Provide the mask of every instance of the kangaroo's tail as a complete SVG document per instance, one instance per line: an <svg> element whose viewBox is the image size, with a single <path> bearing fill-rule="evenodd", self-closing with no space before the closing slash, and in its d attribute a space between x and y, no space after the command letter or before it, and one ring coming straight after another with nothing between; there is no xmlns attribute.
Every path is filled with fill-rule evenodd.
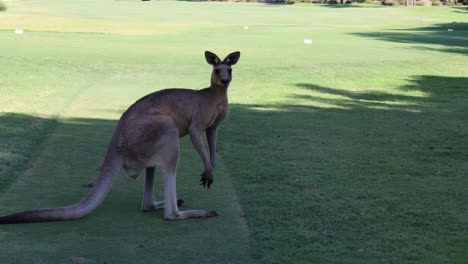
<svg viewBox="0 0 468 264"><path fill-rule="evenodd" d="M65 207L42 209L21 212L1 217L0 218L0 224L25 223L36 222L57 221L72 220L81 218L91 213L103 200L110 189L114 180L119 173L122 167L122 160L113 148L109 147L101 168L99 176L95 182L90 193L78 202L74 204Z"/></svg>

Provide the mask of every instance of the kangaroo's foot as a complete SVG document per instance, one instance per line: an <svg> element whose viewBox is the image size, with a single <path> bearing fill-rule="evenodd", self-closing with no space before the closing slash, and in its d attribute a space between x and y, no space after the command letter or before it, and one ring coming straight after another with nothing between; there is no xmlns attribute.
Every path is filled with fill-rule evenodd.
<svg viewBox="0 0 468 264"><path fill-rule="evenodd" d="M178 207L178 203L176 191L176 184L175 165L171 170L162 168L164 179L164 218L170 220L180 220L190 218L204 218L213 217L218 215L215 211L195 210L179 211Z"/></svg>
<svg viewBox="0 0 468 264"><path fill-rule="evenodd" d="M149 203L142 206L141 210L144 212L149 212L154 211L158 209L164 208L164 201L155 201L155 200L151 202L153 203ZM182 206L184 202L184 200L183 199L178 199L177 202L177 206Z"/></svg>
<svg viewBox="0 0 468 264"><path fill-rule="evenodd" d="M176 213L168 214L163 217L167 220L180 220L190 218L206 218L218 216L218 213L214 211L196 210L189 210L185 211L179 211Z"/></svg>

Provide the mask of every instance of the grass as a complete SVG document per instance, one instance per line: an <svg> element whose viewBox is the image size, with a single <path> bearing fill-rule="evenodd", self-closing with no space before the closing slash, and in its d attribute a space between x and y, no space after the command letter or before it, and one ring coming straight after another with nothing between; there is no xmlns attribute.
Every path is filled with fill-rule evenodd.
<svg viewBox="0 0 468 264"><path fill-rule="evenodd" d="M0 230L0 263L146 263L150 262L179 263L463 263L467 261L468 229L468 128L467 121L468 45L466 12L459 8L437 7L393 8L332 8L301 4L290 6L266 5L250 3L218 3L115 1L9 1L9 11L0 14L1 71L0 76L0 214L39 207L64 205L75 201L88 191L84 185L94 178L111 134L122 111L141 96L164 87L204 87L208 86L209 68L203 60L203 50L211 50L223 56L234 50L243 52L229 92L231 111L221 130L219 148L220 162L213 187L209 192L196 185L203 165L188 141L184 141L178 177L178 192L186 201L186 208L214 209L220 212L220 218L174 222L162 221L161 212L145 213L138 212L143 181L120 177L106 200L92 215L80 221L2 226ZM156 195L161 196L161 181L158 177ZM25 29L25 35L14 35L14 29ZM314 40L310 46L302 44L305 38Z"/></svg>

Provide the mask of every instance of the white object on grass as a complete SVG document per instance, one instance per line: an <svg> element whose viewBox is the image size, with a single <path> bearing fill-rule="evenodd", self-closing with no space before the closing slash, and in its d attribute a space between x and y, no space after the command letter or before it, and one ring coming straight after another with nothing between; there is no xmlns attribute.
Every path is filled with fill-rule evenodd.
<svg viewBox="0 0 468 264"><path fill-rule="evenodd" d="M449 32L453 32L455 30L451 29L448 29Z"/></svg>
<svg viewBox="0 0 468 264"><path fill-rule="evenodd" d="M15 34L24 34L24 31L21 29L16 29L15 32Z"/></svg>
<svg viewBox="0 0 468 264"><path fill-rule="evenodd" d="M304 39L304 44L312 44L312 39Z"/></svg>
<svg viewBox="0 0 468 264"><path fill-rule="evenodd" d="M244 26L244 30L245 28L247 31L248 27L249 26Z"/></svg>

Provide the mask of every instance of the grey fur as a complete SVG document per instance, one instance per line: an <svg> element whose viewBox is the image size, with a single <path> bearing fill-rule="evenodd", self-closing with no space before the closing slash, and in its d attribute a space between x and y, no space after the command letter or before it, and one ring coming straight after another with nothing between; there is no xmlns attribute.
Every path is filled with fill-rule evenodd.
<svg viewBox="0 0 468 264"><path fill-rule="evenodd" d="M175 183L176 171L179 155L179 138L189 134L195 148L203 161L204 167L200 184L209 188L213 182L213 170L215 166L216 154L217 131L220 124L224 119L228 112L227 90L232 77L231 66L237 63L241 52L230 53L222 62L213 52L205 51L206 61L213 66L210 87L201 90L179 89L166 89L147 95L136 102L125 111L120 119L107 150L99 175L90 193L77 203L65 207L34 210L22 212L0 217L0 224L53 221L70 220L81 218L89 214L102 202L122 167L130 177L136 178L142 169L147 169L146 179L142 210L147 211L164 207L164 218L173 220L195 217L209 217L216 216L217 212L200 210L178 211L178 205L182 202L177 200ZM159 167L163 173L164 183L164 202L157 202L153 200L153 181L154 171L153 167ZM210 154L209 159L201 138L206 133Z"/></svg>

